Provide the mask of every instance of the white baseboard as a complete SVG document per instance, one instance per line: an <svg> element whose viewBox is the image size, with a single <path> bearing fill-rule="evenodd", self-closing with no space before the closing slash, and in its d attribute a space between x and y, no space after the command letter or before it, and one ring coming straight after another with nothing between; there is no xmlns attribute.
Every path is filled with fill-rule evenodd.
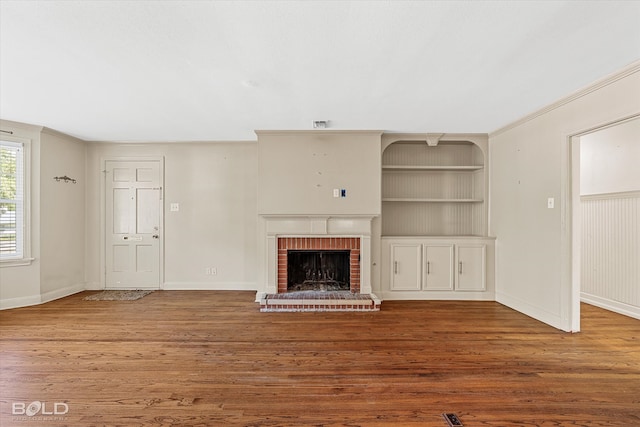
<svg viewBox="0 0 640 427"><path fill-rule="evenodd" d="M524 314L532 318L547 324L562 331L571 332L571 327L569 319L563 320L560 316L541 309L522 300L496 291L496 302L497 302Z"/></svg>
<svg viewBox="0 0 640 427"><path fill-rule="evenodd" d="M40 304L41 302L41 294L36 294L38 295L34 295L23 297L4 299L0 300L0 310L3 310L17 308L30 306Z"/></svg>
<svg viewBox="0 0 640 427"><path fill-rule="evenodd" d="M165 282L161 289L164 290L240 290L255 291L258 285L254 282Z"/></svg>
<svg viewBox="0 0 640 427"><path fill-rule="evenodd" d="M41 303L44 303L72 295L85 290L85 283L68 286L64 288L58 289L41 294Z"/></svg>
<svg viewBox="0 0 640 427"><path fill-rule="evenodd" d="M581 301L585 303L599 307L613 312L631 317L636 319L640 319L640 307L604 298L583 292L581 292Z"/></svg>
<svg viewBox="0 0 640 427"><path fill-rule="evenodd" d="M48 302L74 294L85 290L85 284L77 284L58 289L41 294L24 297L0 300L0 310L24 307L36 305Z"/></svg>
<svg viewBox="0 0 640 427"><path fill-rule="evenodd" d="M486 291L482 292L473 292L465 291L463 292L447 291L377 291L377 293L383 301L404 300L423 300L476 301L495 301L494 293Z"/></svg>

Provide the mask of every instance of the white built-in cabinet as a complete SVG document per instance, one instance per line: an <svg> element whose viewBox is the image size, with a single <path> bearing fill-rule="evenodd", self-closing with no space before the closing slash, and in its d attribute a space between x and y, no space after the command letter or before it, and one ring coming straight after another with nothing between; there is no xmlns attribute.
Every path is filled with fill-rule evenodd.
<svg viewBox="0 0 640 427"><path fill-rule="evenodd" d="M486 245L475 245L477 246L465 245L456 245L456 260L455 264L456 272L456 290L461 291L484 291L486 288Z"/></svg>
<svg viewBox="0 0 640 427"><path fill-rule="evenodd" d="M391 285L392 289L396 290L411 291L420 290L422 285L421 271L422 259L422 250L421 245L396 243L391 245L391 264L392 268Z"/></svg>
<svg viewBox="0 0 640 427"><path fill-rule="evenodd" d="M480 242L473 243L461 241L457 244L447 243L435 243L426 239L421 243L414 240L383 238L383 245L388 253L390 266L388 279L390 284L390 291L407 291L484 292L487 288L486 262L487 244Z"/></svg>
<svg viewBox="0 0 640 427"><path fill-rule="evenodd" d="M452 269L454 250L454 246L449 244L436 245L434 244L423 245L423 288L426 290L452 290L454 287L454 277Z"/></svg>
<svg viewBox="0 0 640 427"><path fill-rule="evenodd" d="M381 230L382 234L381 295L384 299L471 299L494 300L493 262L495 249L494 240L487 236L487 192L488 182L486 154L488 147L487 136L478 134L384 134L382 142L382 201Z"/></svg>

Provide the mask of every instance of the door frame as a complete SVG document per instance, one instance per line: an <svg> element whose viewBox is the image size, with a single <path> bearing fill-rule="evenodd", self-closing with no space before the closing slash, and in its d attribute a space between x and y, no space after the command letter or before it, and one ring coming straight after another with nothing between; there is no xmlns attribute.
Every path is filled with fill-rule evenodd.
<svg viewBox="0 0 640 427"><path fill-rule="evenodd" d="M164 156L106 156L100 158L100 258L100 289L106 289L106 189L106 162L111 161L158 161L159 163L161 195L162 207L159 212L160 235L159 242L159 277L158 290L164 289L164 217L165 204L164 165L165 161Z"/></svg>
<svg viewBox="0 0 640 427"><path fill-rule="evenodd" d="M565 208L563 214L563 224L566 220L567 225L563 225L563 270L569 272L570 287L568 308L570 332L577 332L581 330L580 313L581 293L582 223L580 191L580 137L633 120L640 118L639 113L605 122L592 127L575 131L568 134L566 138L567 143L566 162L568 174L567 179L562 180L569 185L563 186L564 194L562 198Z"/></svg>

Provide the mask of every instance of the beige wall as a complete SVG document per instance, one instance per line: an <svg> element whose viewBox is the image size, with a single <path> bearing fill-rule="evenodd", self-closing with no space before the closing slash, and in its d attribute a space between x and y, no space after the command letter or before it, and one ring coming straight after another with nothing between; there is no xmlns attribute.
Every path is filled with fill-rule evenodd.
<svg viewBox="0 0 640 427"><path fill-rule="evenodd" d="M381 174L380 131L326 131L258 131L258 212L262 215L276 214L281 215L379 215L381 207ZM333 198L333 189L346 189L346 198Z"/></svg>
<svg viewBox="0 0 640 427"><path fill-rule="evenodd" d="M44 300L66 295L85 288L85 166L85 143L81 141L45 128L41 134L40 167L41 174L40 179L41 196L40 201L40 213L41 277L40 290ZM67 176L76 180L76 184L54 181L53 177Z"/></svg>
<svg viewBox="0 0 640 427"><path fill-rule="evenodd" d="M564 330L576 330L575 304L576 294L572 282L572 269L570 136L640 113L640 66L636 64L616 76L600 82L576 96L492 134L489 139L491 164L490 179L490 234L497 237L496 258L497 301ZM547 200L552 196L556 203L554 209L547 209Z"/></svg>
<svg viewBox="0 0 640 427"><path fill-rule="evenodd" d="M256 198L256 142L235 142L191 143L176 143L120 144L89 143L86 167L88 180L87 207L87 281L90 288L103 287L102 246L102 173L104 160L110 158L156 156L163 157L165 162L164 201L164 289L256 289L256 233L257 221ZM217 268L217 275L205 275L205 268ZM179 212L170 212L170 203L179 203Z"/></svg>
<svg viewBox="0 0 640 427"><path fill-rule="evenodd" d="M1 121L1 129L14 132L12 136L29 144L30 224L30 238L32 263L26 266L0 267L0 307L10 307L34 304L47 301L82 290L85 286L85 226L84 222L85 214L85 143L81 141L45 128L6 121ZM54 181L53 177L66 175L76 179L78 184L66 184Z"/></svg>

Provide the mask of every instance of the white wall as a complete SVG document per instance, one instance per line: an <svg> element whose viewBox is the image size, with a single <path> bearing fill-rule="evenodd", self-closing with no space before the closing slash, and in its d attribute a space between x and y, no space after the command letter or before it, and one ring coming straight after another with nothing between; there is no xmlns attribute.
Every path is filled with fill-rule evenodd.
<svg viewBox="0 0 640 427"><path fill-rule="evenodd" d="M87 158L87 281L90 288L101 288L103 284L102 255L101 187L103 159L118 157L163 156L165 161L164 202L164 289L256 289L256 247L257 243L256 174L256 142L226 142L182 143L119 144L101 143L89 143ZM205 275L205 268L217 268L217 276ZM170 212L170 203L179 203L179 212Z"/></svg>
<svg viewBox="0 0 640 427"><path fill-rule="evenodd" d="M571 244L571 195L570 136L640 113L640 65L634 64L617 75L602 81L546 109L491 134L489 138L491 165L490 235L497 237L496 254L496 297L497 301L563 330L576 330L573 299ZM554 209L547 209L547 200L551 196L556 202Z"/></svg>
<svg viewBox="0 0 640 427"><path fill-rule="evenodd" d="M580 137L580 194L585 195L624 192L631 191L640 191L640 119L635 119L588 134Z"/></svg>

